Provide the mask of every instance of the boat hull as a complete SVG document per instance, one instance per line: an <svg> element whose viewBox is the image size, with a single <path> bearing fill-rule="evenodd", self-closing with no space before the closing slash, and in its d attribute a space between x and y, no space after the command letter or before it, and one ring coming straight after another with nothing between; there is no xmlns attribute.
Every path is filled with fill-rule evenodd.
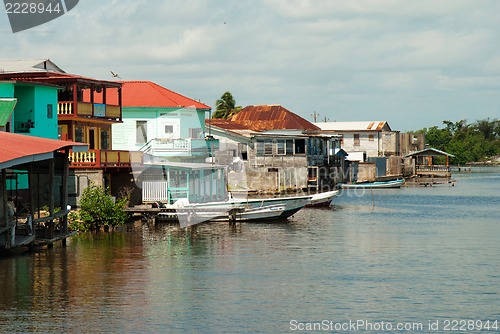
<svg viewBox="0 0 500 334"><path fill-rule="evenodd" d="M335 190L333 191L325 192L312 195L310 203L305 206L310 207L326 207L330 206L332 201L334 197L338 195L339 191L340 190Z"/></svg>
<svg viewBox="0 0 500 334"><path fill-rule="evenodd" d="M181 226L187 226L208 221L260 221L283 220L287 219L305 206L311 203L311 196L300 196L296 197L284 197L240 200L234 199L224 202L219 202L195 204L179 203L176 210Z"/></svg>
<svg viewBox="0 0 500 334"><path fill-rule="evenodd" d="M341 187L343 189L379 189L396 188L400 188L404 184L404 180L394 180L396 181L376 182L359 183L347 184L342 184Z"/></svg>

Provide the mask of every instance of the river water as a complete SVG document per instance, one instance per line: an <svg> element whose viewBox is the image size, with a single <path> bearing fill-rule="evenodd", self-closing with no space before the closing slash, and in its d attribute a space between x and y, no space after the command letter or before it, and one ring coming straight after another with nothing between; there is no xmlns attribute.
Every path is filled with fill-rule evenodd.
<svg viewBox="0 0 500 334"><path fill-rule="evenodd" d="M456 184L422 188L407 188L341 193L331 209L303 209L286 223L242 223L233 227L223 223L203 224L188 232L167 224L150 227L139 222L112 233L82 234L69 239L67 248L60 246L34 253L0 258L0 332L17 333L89 332L186 333L270 333L311 332L315 329L333 332L397 332L398 327L413 332L431 332L466 331L464 325L482 332L495 332L495 320L500 321L500 169L483 169L476 173L455 174Z"/></svg>

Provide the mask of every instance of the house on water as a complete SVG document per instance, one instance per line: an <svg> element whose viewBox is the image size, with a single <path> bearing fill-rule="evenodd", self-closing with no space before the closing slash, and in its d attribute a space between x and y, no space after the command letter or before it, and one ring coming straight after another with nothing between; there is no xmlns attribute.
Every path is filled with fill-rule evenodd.
<svg viewBox="0 0 500 334"><path fill-rule="evenodd" d="M209 162L214 150L218 150L218 141L207 135L205 128L205 119L211 110L209 106L149 81L122 81L122 122L113 124L112 146L116 149L139 153L143 155L144 165L133 168L133 176L135 191L134 202L161 202L172 203L181 198L188 198L192 203L222 200L227 197L225 170L223 166L217 166Z"/></svg>
<svg viewBox="0 0 500 334"><path fill-rule="evenodd" d="M342 141L341 146L348 153L349 169L346 177L352 181L370 181L390 179L402 177L405 172L403 168L404 164L401 155L401 140L403 139L405 148L414 147L414 140L415 136L403 135L402 137L400 132L392 129L387 121L368 121L364 122L318 122L314 124L321 128L323 133L342 135Z"/></svg>
<svg viewBox="0 0 500 334"><path fill-rule="evenodd" d="M77 152L87 150L87 145L83 144L11 133L0 131L0 249L11 249L23 246L33 246L34 242L39 241L50 244L57 240L64 240L69 235L67 220L69 161L69 151ZM19 196L18 180L21 175L28 180L26 196Z"/></svg>
<svg viewBox="0 0 500 334"><path fill-rule="evenodd" d="M0 86L1 98L9 93L8 85L13 85L13 96L17 101L10 123L5 126L7 130L51 138L55 138L88 144L89 150L85 152L69 152L70 161L69 196L71 205L76 205L81 192L92 182L110 188L113 195L118 195L119 189L129 184L121 181L130 179L133 164L142 164L142 156L137 152L114 150L112 146L112 124L122 122L122 83L95 79L67 73L51 61L47 59L30 61L0 61L0 81L5 84ZM29 107L33 103L35 107Z"/></svg>
<svg viewBox="0 0 500 334"><path fill-rule="evenodd" d="M410 153L405 158L411 158L411 166L413 169L413 177L409 178L408 182L420 185L427 185L447 183L452 182L451 177L450 158L454 158L454 155L448 153L434 148L427 148Z"/></svg>
<svg viewBox="0 0 500 334"><path fill-rule="evenodd" d="M337 181L335 177L339 174L344 157L336 154L340 149L340 135L324 135L318 127L296 114L279 105L252 105L244 108L229 119L210 119L206 121L212 135L220 140L220 150L215 153L215 163L230 165L229 184L233 193L244 192L258 192L277 193L303 191L317 192L331 190Z"/></svg>

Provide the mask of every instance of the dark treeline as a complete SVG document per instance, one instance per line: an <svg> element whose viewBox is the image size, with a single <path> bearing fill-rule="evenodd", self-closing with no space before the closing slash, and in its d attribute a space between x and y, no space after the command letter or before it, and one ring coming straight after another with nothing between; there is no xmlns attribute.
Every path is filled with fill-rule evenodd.
<svg viewBox="0 0 500 334"><path fill-rule="evenodd" d="M463 164L471 162L478 162L487 160L491 157L500 155L500 121L496 119L491 120L489 119L479 120L469 125L464 119L457 122L443 121L443 127L433 126L428 129L426 128L416 131L416 133L424 133L427 146L439 149L452 154L456 157L450 161L455 164Z"/></svg>

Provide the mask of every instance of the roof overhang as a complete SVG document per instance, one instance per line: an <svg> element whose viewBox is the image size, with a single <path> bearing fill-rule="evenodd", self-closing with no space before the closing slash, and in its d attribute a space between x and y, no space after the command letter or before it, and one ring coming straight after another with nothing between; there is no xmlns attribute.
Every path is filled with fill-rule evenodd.
<svg viewBox="0 0 500 334"><path fill-rule="evenodd" d="M446 152L433 148L425 148L427 149L420 150L406 155L405 157L420 156L442 156L455 157L455 156Z"/></svg>
<svg viewBox="0 0 500 334"><path fill-rule="evenodd" d="M4 132L0 132L0 169L6 169L25 164L54 158L55 152L62 150L71 149L76 152L83 152L88 150L88 144L43 138L17 134Z"/></svg>

